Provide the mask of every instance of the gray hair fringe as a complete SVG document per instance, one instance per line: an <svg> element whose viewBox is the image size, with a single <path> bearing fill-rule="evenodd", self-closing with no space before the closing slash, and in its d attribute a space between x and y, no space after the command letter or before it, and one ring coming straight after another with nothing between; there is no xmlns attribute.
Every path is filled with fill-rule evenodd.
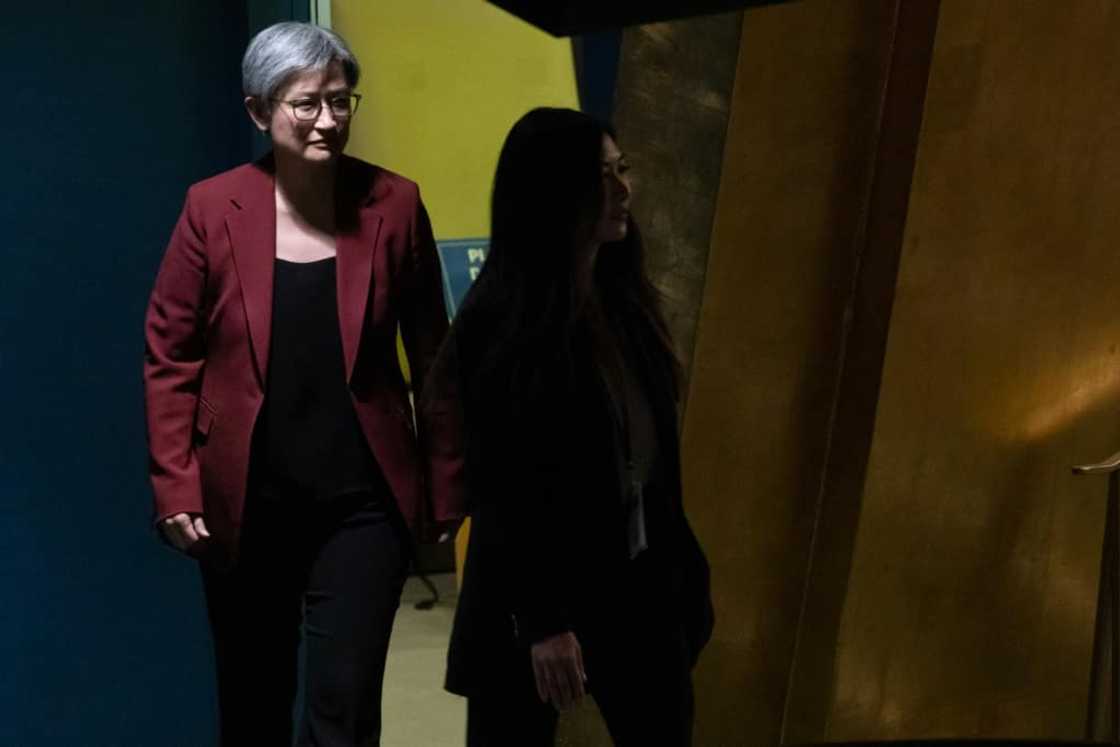
<svg viewBox="0 0 1120 747"><path fill-rule="evenodd" d="M336 61L341 64L347 84L353 88L360 78L360 66L344 40L334 32L311 23L283 22L268 27L258 33L249 44L242 61L242 84L244 94L258 99L267 108L279 88L294 74L321 70Z"/></svg>

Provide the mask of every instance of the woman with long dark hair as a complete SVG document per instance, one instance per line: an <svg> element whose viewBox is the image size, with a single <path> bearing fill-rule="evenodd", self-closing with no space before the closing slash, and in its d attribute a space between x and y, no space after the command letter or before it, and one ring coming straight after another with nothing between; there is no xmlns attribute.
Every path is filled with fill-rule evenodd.
<svg viewBox="0 0 1120 747"><path fill-rule="evenodd" d="M682 508L677 419L679 368L655 290L644 271L641 237L629 214L631 187L628 166L610 127L584 114L566 109L535 109L516 122L502 149L493 187L491 245L486 264L464 302L433 373L430 392L455 387L463 421L464 450L472 526L461 594L449 652L446 688L468 697L468 745L552 745L559 713L588 692L594 696L616 744L688 745L692 726L691 668L713 629L707 565Z"/></svg>

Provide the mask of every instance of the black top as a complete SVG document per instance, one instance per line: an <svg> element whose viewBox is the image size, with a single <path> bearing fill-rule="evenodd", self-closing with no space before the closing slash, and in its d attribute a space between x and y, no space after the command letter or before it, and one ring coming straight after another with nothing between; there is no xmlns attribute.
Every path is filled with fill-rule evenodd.
<svg viewBox="0 0 1120 747"><path fill-rule="evenodd" d="M623 359L620 371L606 374L605 378L620 432L622 450L631 471L631 478L647 485L653 480L660 455L655 417L648 393L637 371L638 363L630 355Z"/></svg>
<svg viewBox="0 0 1120 747"><path fill-rule="evenodd" d="M664 497L658 489L661 457L655 415L649 393L638 371L639 363L635 352L630 345L624 345L618 371L604 370L603 377L606 391L610 400L615 420L620 458L622 495L625 506L626 538L629 556L633 559L648 547L651 515L655 524L660 517Z"/></svg>
<svg viewBox="0 0 1120 747"><path fill-rule="evenodd" d="M254 446L254 467L261 492L272 495L302 494L320 499L373 490L378 484L378 468L362 432L347 386L337 307L336 264L334 257L313 262L299 263L277 259L275 265L270 353L265 397Z"/></svg>

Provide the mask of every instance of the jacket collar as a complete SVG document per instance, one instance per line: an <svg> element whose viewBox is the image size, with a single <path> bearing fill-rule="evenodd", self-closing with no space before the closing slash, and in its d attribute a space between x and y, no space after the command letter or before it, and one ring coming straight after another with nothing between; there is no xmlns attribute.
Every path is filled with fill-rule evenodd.
<svg viewBox="0 0 1120 747"><path fill-rule="evenodd" d="M240 286L257 375L263 389L267 377L273 301L273 280L276 249L275 164L270 153L256 162L245 166L232 186L230 200L233 209L227 214L226 224ZM372 278L374 259L382 218L374 208L374 181L370 170L354 159L342 155L339 165L336 198L337 304L347 380L352 376L360 342Z"/></svg>

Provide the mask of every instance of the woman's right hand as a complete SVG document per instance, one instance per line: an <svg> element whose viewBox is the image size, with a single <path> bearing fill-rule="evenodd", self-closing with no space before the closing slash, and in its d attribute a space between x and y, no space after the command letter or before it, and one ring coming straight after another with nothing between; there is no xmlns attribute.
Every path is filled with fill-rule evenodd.
<svg viewBox="0 0 1120 747"><path fill-rule="evenodd" d="M166 540L179 551L188 554L197 549L199 542L209 539L210 534L206 526L202 515L198 514L178 513L162 520L159 524L160 530Z"/></svg>
<svg viewBox="0 0 1120 747"><path fill-rule="evenodd" d="M550 702L559 711L563 711L581 699L585 693L585 683L587 679L582 658L581 647L573 632L565 632L542 640L532 645L530 652L538 694L543 702Z"/></svg>

